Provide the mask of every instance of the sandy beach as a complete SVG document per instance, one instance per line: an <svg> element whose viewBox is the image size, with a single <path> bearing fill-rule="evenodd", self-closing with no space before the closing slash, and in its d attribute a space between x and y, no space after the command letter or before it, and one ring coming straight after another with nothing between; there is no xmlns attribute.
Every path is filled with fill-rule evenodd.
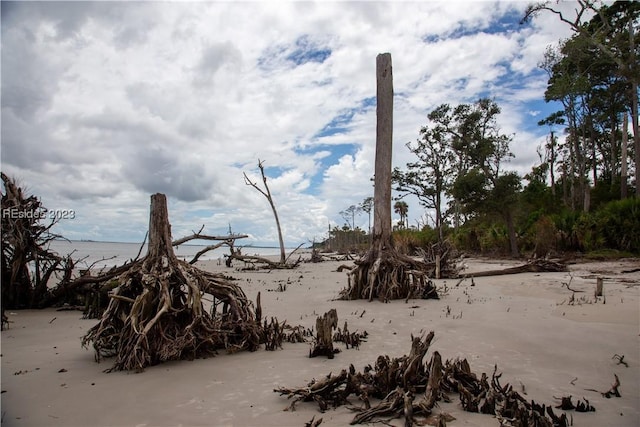
<svg viewBox="0 0 640 427"><path fill-rule="evenodd" d="M197 264L202 269L222 272L236 279L252 301L261 290L264 317L274 316L293 325L314 326L316 317L335 307L341 327L347 320L350 331L367 331L368 339L357 349L346 349L342 343L335 344L342 351L333 359L308 357L310 343L284 344L281 350L221 354L209 359L166 363L148 368L142 373L104 373L111 361L95 362L93 351L81 348L80 339L97 320L83 320L81 311L7 311L11 326L2 333L2 426L303 426L314 417L323 419L322 426L345 426L351 421L355 413L345 406L319 413L318 404L299 402L295 411L284 411L290 401L272 390L278 387L303 387L312 379L335 373L353 364L357 370L374 363L378 355L400 356L409 352L412 336L433 330L436 335L428 354L437 349L444 359L467 358L474 373L491 375L496 364L503 384L510 383L528 399L556 406L562 396L589 400L597 412L582 413L567 411L576 426L640 426L640 271L640 259L622 260L571 264L569 273L530 273L469 279L435 280L441 299L380 302L334 300L347 283L346 273L335 271L343 262L302 263L294 270L238 271L211 260ZM440 403L434 412L447 412L456 418L450 426L499 426L494 416L463 412L456 396L451 403ZM467 272L504 268L520 264L514 261L466 259ZM604 398L601 393L609 390L616 374L620 380L620 397ZM598 276L604 278L604 297L595 301L594 292ZM404 419L390 419L387 425L402 426ZM622 354L628 367L613 357ZM357 407L361 402L354 398L351 403Z"/></svg>

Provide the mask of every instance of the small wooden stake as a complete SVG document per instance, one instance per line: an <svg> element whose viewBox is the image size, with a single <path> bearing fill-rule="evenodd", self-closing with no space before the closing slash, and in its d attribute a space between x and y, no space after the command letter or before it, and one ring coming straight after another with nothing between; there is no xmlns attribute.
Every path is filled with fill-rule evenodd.
<svg viewBox="0 0 640 427"><path fill-rule="evenodd" d="M598 276L597 281L595 295L596 297L600 297L603 296L603 278L599 277Z"/></svg>

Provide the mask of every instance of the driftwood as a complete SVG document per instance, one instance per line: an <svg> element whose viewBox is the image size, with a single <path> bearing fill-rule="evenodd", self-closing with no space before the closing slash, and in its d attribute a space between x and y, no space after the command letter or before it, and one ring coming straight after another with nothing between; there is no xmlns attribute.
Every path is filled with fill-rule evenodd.
<svg viewBox="0 0 640 427"><path fill-rule="evenodd" d="M488 414L496 417L502 425L524 425L544 427L569 427L569 421L565 413L557 415L549 405L540 405L533 401L529 402L508 384L503 386L496 366L490 379L484 372L479 378L472 370L466 359L447 360L443 362L439 353L434 351L428 364L423 363L435 333L431 332L425 336L413 337L409 355L391 359L387 356L378 356L375 364L366 366L362 372L357 372L352 364L337 375L330 374L318 380L313 380L304 387L290 388L281 387L273 390L291 400L287 410L294 410L297 402L316 402L323 413L327 408L350 404L349 397L354 394L363 402L363 406L350 408L357 412L350 424L358 424L379 421L387 421L391 418L403 417L405 426L424 425L429 418L443 425L448 414L434 414L438 401L449 401L452 394L457 394L464 411ZM570 409L589 412L595 410L586 399ZM377 403L372 405L371 399L376 399Z"/></svg>
<svg viewBox="0 0 640 427"><path fill-rule="evenodd" d="M321 317L319 316L316 320L316 335L313 347L310 351L309 357L326 356L330 359L333 359L336 352L333 346L332 331L337 328L338 317L336 309L332 309Z"/></svg>
<svg viewBox="0 0 640 427"><path fill-rule="evenodd" d="M117 280L118 285L113 289L108 306L99 322L87 332L82 341L83 346L93 345L97 361L105 357L115 356L114 365L108 370L141 370L148 366L170 360L189 359L214 355L220 348L228 351L255 350L265 339L257 312L240 287L221 275L201 271L188 263L177 259L172 248L166 200L164 194L151 195L148 253L145 257L127 265L125 271L118 270L119 276L108 275L109 279ZM204 304L205 293L212 306L208 310Z"/></svg>
<svg viewBox="0 0 640 427"><path fill-rule="evenodd" d="M343 329L338 328L333 337L333 341L337 342L341 342L345 343L347 350L351 345L351 348L359 349L360 343L367 340L368 334L365 330L363 333L353 332L349 332L347 322L345 321Z"/></svg>
<svg viewBox="0 0 640 427"><path fill-rule="evenodd" d="M457 277L461 278L476 277L483 277L503 275L516 274L530 272L564 272L568 271L566 264L542 259L536 259L538 260L533 260L524 265L506 268L505 269L484 271L479 272L462 274Z"/></svg>

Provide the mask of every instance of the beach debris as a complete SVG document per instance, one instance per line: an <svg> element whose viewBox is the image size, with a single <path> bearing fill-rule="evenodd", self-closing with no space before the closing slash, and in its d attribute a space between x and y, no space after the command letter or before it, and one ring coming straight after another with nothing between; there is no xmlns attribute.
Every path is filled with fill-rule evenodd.
<svg viewBox="0 0 640 427"><path fill-rule="evenodd" d="M417 248L416 251L424 263L425 267L429 269L428 276L436 279L447 278L455 278L460 277L460 271L464 269L464 264L460 262L452 257L455 251L449 240L444 240L431 245L426 248Z"/></svg>
<svg viewBox="0 0 640 427"><path fill-rule="evenodd" d="M502 275L517 274L531 272L564 272L568 271L566 264L559 262L543 259L534 259L522 265L498 270L492 270L463 274L459 276L463 278L472 277L484 277Z"/></svg>
<svg viewBox="0 0 640 427"><path fill-rule="evenodd" d="M99 322L86 333L82 340L83 347L93 346L97 362L106 357L115 357L114 364L108 371L131 370L141 371L148 366L171 360L191 359L215 355L220 348L232 352L243 350L256 350L266 339L260 320L261 309L253 306L240 287L223 275L202 271L175 256L170 236L170 226L165 195L159 193L151 196L148 251L146 256L129 264L117 277L112 276L118 285L109 294L109 303ZM212 304L207 310L203 303L204 298Z"/></svg>
<svg viewBox="0 0 640 427"><path fill-rule="evenodd" d="M620 394L618 389L620 385L620 381L617 375L618 374L614 374L614 378L615 378L614 382L611 387L607 392L602 393L603 397L609 398L613 396L617 397L621 397L621 394Z"/></svg>
<svg viewBox="0 0 640 427"><path fill-rule="evenodd" d="M625 366L625 367L629 367L628 363L625 360L624 362L624 357L626 356L622 355L614 354L615 355L611 358L617 360L618 364L617 362L618 365L621 364Z"/></svg>
<svg viewBox="0 0 640 427"><path fill-rule="evenodd" d="M319 426L322 422L323 420L322 418L318 418L318 420L315 420L315 416L314 415L310 421L305 423L305 427L315 427Z"/></svg>
<svg viewBox="0 0 640 427"><path fill-rule="evenodd" d="M348 329L347 321L346 320L342 329L338 328L334 334L332 339L336 342L344 342L348 350L350 345L352 348L359 349L360 343L367 340L368 334L365 330L363 333L355 332L351 333Z"/></svg>
<svg viewBox="0 0 640 427"><path fill-rule="evenodd" d="M333 359L335 354L339 352L339 349L334 349L332 331L337 328L338 318L336 309L332 309L322 315L317 317L316 322L316 335L314 339L313 347L310 351L309 356L311 358L319 356L327 356L329 359Z"/></svg>
<svg viewBox="0 0 640 427"><path fill-rule="evenodd" d="M589 402L585 397L583 401L578 400L574 406L572 399L572 395L559 398L555 398L561 401L560 405L554 407L557 409L568 410L574 410L577 412L595 412L596 410Z"/></svg>
<svg viewBox="0 0 640 427"><path fill-rule="evenodd" d="M433 331L419 337L411 336L411 349L409 355L391 359L388 355L379 355L374 364L369 364L360 372L356 372L353 364L336 375L331 373L317 380L313 379L306 386L298 388L276 387L275 392L292 400L285 410L294 410L298 402L316 402L321 412L343 405L352 405L348 398L354 394L362 403L360 407L349 406L356 414L350 424L389 421L389 418L405 418L405 426L420 425L442 425L449 420L447 414L436 410L438 402L451 402L451 396L457 394L464 411L494 415L502 425L532 425L544 427L568 427L570 422L565 413L557 415L550 405L539 404L534 401L528 401L509 384L501 385L502 373L498 373L496 364L490 379L484 372L480 377L472 372L467 359L444 360L436 350L425 365L425 358L435 335ZM595 410L586 399L574 405L569 396L559 407L569 407L573 410L587 412ZM378 401L374 405L372 399ZM444 418L441 424L439 418Z"/></svg>

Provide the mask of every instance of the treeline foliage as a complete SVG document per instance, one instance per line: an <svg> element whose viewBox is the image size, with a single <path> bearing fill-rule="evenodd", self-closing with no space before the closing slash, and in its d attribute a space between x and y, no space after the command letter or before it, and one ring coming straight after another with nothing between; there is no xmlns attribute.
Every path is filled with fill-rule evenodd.
<svg viewBox="0 0 640 427"><path fill-rule="evenodd" d="M550 130L546 142L539 150L540 162L524 177L503 168L512 155L509 148L512 136L502 133L496 123L501 108L493 100L481 99L475 103L454 106L443 104L427 115L428 123L420 131L419 139L406 145L418 160L407 164L404 170L394 169L395 190L404 196L413 194L425 209L434 212L435 240L447 239L459 249L516 256L524 253L540 256L556 251L596 251L611 250L640 253L640 190L637 178L640 167L640 149L638 139L638 122L639 32L640 2L617 2L597 7L591 2L581 2L575 22L560 14L560 19L573 27L574 36L548 49L540 65L549 75L545 100L558 102L563 109L538 122ZM552 11L551 3L542 3L529 8L527 18L537 12ZM581 22L582 16L593 16L589 21ZM399 238L406 242L408 231Z"/></svg>

